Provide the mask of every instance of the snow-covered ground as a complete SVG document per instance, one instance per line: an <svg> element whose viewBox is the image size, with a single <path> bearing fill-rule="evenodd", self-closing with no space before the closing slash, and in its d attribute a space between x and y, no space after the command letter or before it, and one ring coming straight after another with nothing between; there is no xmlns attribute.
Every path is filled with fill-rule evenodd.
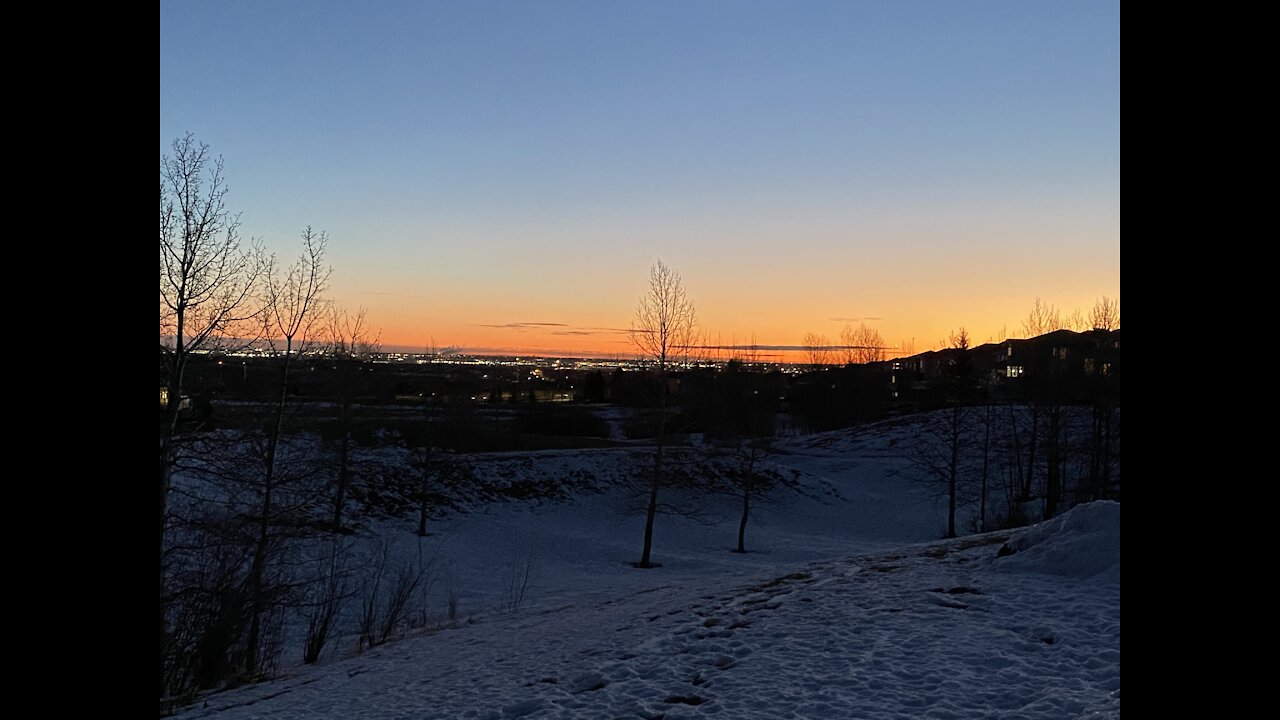
<svg viewBox="0 0 1280 720"><path fill-rule="evenodd" d="M399 557L423 556L432 562L436 611L443 617L446 595L458 596L456 620L356 655L350 636L340 639L317 667L291 667L276 681L207 696L181 717L254 718L684 718L1067 718L1119 717L1119 504L1093 502L1033 528L939 542L943 511L902 473L902 460L892 447L903 428L887 425L873 432L825 434L788 439L765 462L799 477L805 493L787 492L756 508L747 531L748 554L733 554L739 502L729 496L705 505L702 519L659 516L653 546L658 569L636 570L643 521L618 492L583 493L566 502L500 503L434 523L432 537L417 539L408 523L386 522L381 529ZM488 458L489 473L514 465L556 473L638 462L629 449ZM506 601L510 577L528 561L532 569L525 601L514 612Z"/></svg>

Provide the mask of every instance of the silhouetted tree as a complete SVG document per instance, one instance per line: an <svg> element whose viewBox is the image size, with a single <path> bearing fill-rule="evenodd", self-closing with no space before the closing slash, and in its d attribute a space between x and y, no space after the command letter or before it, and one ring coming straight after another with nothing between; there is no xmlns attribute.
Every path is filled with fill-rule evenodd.
<svg viewBox="0 0 1280 720"><path fill-rule="evenodd" d="M344 309L333 306L328 311L327 324L329 352L336 376L337 404L339 428L337 465L334 484L332 528L336 533L343 530L342 518L351 481L352 411L359 372L365 359L376 349L377 340L371 336L367 324L365 308L361 308L353 315Z"/></svg>
<svg viewBox="0 0 1280 720"><path fill-rule="evenodd" d="M755 499L772 489L774 478L758 472L758 463L771 449L771 442L776 429L775 417L768 393L761 395L757 376L743 370L741 361L734 359L718 374L714 401L716 419L708 436L712 443L720 446L737 457L737 465L731 475L743 505L738 528L736 552L745 553L745 532Z"/></svg>
<svg viewBox="0 0 1280 720"><path fill-rule="evenodd" d="M1114 301L1105 296L1097 301L1089 316L1089 324L1093 329L1108 330L1120 329L1120 315L1119 300Z"/></svg>
<svg viewBox="0 0 1280 720"><path fill-rule="evenodd" d="M803 341L806 355L810 365L815 369L820 369L829 364L830 354L829 342L825 336L812 332L805 334Z"/></svg>
<svg viewBox="0 0 1280 720"><path fill-rule="evenodd" d="M1038 296L1034 302L1032 309L1022 323L1023 338L1032 338L1061 329L1065 328L1059 312L1054 306L1042 302Z"/></svg>
<svg viewBox="0 0 1280 720"><path fill-rule="evenodd" d="M885 360L884 340L878 331L873 328L868 328L864 323L860 323L858 328L854 329L851 325L846 325L841 334L841 341L844 346L844 360L846 364L865 364Z"/></svg>
<svg viewBox="0 0 1280 720"><path fill-rule="evenodd" d="M972 369L967 331L963 327L949 336L950 349L946 351L946 372L944 380L947 403L946 409L937 411L930 416L916 441L912 460L928 481L940 484L944 489L948 505L946 538L956 537L956 513L961 497L961 475L964 470L965 454L969 441L969 414L966 405L971 393Z"/></svg>
<svg viewBox="0 0 1280 720"><path fill-rule="evenodd" d="M223 159L213 157L208 146L195 140L190 133L172 142L173 157L163 156L160 168L159 269L161 368L168 402L161 420L159 464L159 574L162 603L159 611L162 657L166 656L165 561L165 540L171 477L180 456L180 413L187 369L192 355L220 346L224 340L244 333L261 311L255 294L265 265L264 254L256 243L242 249L239 232L239 216L228 211L225 200L228 190L223 173ZM166 693L165 668L161 669L161 694Z"/></svg>
<svg viewBox="0 0 1280 720"><path fill-rule="evenodd" d="M302 234L303 254L290 266L282 271L273 258L267 270L265 285L265 331L272 340L284 339L284 351L280 379L280 396L265 435L261 503L256 520L257 525L255 551L249 582L252 605L246 653L246 673L252 677L258 672L263 618L270 606L266 578L271 542L271 530L276 509L274 496L279 479L277 462L287 401L291 369L295 355L305 350L321 317L321 302L332 271L324 263L327 235L317 234L308 226Z"/></svg>
<svg viewBox="0 0 1280 720"><path fill-rule="evenodd" d="M687 355L696 333L696 312L692 301L688 299L680 274L658 259L650 270L648 291L641 296L637 305L636 315L629 329L629 335L641 356L656 361L659 381L657 430L654 463L647 506L642 554L638 566L644 568L652 567L651 558L654 519L657 511L659 490L662 482L663 456L666 440L668 389L667 382L669 364L682 355Z"/></svg>

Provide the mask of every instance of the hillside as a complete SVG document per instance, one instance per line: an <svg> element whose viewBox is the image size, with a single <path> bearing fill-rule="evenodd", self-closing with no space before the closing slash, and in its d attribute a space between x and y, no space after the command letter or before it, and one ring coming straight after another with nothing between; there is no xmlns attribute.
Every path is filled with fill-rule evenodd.
<svg viewBox="0 0 1280 720"><path fill-rule="evenodd" d="M1074 718L1119 716L1119 504L1092 502L1035 527L938 541L944 511L912 475L897 445L914 431L909 424L886 423L870 428L794 438L781 443L766 463L797 482L754 512L745 555L731 553L738 515L733 497L701 501L699 518L661 516L655 534L656 570L634 570L642 524L609 479L644 461L629 449L491 455L475 458L478 475L538 483L569 474L600 481L566 500L492 503L433 523L433 536L419 540L407 521L385 520L375 528L393 559L427 558L432 621L405 639L358 653L350 632L335 642L316 667L297 665L300 652L287 644L283 677L273 682L206 696L180 717L275 718L829 717L901 718L940 717ZM510 581L526 568L530 571L525 597L513 604ZM445 616L449 596L456 602L452 621Z"/></svg>

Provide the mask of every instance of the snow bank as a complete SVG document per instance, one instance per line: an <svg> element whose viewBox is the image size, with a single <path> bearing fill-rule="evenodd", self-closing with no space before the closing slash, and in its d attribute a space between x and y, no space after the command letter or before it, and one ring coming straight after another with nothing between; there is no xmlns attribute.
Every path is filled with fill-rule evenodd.
<svg viewBox="0 0 1280 720"><path fill-rule="evenodd" d="M1081 578L1119 579L1120 555L1120 506L1118 502L1100 501L1077 506L1062 515L1024 530L1010 539L1001 552L1013 551L1012 555L998 557L994 564L997 569L1043 573Z"/></svg>

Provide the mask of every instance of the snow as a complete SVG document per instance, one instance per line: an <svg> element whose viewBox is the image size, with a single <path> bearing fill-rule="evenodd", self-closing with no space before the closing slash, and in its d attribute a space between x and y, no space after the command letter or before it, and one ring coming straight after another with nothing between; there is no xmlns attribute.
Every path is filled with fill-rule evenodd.
<svg viewBox="0 0 1280 720"><path fill-rule="evenodd" d="M1049 573L1084 579L1101 575L1118 581L1120 561L1120 511L1118 502L1096 502L1074 507L1066 513L1017 534L1007 545L1015 554L1001 559L1001 569Z"/></svg>
<svg viewBox="0 0 1280 720"><path fill-rule="evenodd" d="M459 596L457 618L357 655L346 637L317 666L289 668L278 680L203 697L182 718L732 718L1119 718L1119 504L1092 502L1031 528L937 541L943 517L935 501L904 477L893 443L911 428L888 424L873 431L829 433L786 440L766 462L781 472L794 472L804 488L758 505L747 530L748 554L733 554L739 505L729 496L712 504L700 520L660 516L655 527L654 570L636 570L643 521L617 492L583 492L564 502L498 504L432 523L434 535L423 540L410 535L411 523L385 522L379 532L396 538L394 553L430 557L434 567L434 611L443 615L448 590ZM538 476L586 469L599 476L637 461L632 448L616 450L496 455L481 459L479 473L514 466ZM505 588L524 557L533 562L528 600L513 612L504 601Z"/></svg>

